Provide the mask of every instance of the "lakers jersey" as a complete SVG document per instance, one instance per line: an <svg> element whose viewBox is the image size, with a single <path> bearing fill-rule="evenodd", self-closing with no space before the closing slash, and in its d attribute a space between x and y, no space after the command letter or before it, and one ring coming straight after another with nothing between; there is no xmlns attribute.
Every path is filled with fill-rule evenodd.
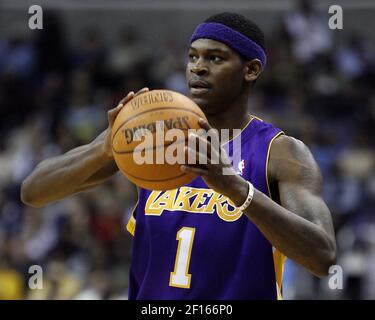
<svg viewBox="0 0 375 320"><path fill-rule="evenodd" d="M228 299L276 299L281 297L281 281L285 257L273 247L248 217L236 208L230 199L209 189L202 178L198 177L189 184L174 190L156 191L140 189L138 201L126 228L134 235L130 272L129 299L211 299L215 300ZM233 161L233 167L245 179L249 181L260 191L270 196L270 192L267 177L267 169L270 150L273 140L283 132L258 118L252 118L241 134L224 145L228 155L237 155ZM241 152L237 152L236 145L241 147Z"/></svg>

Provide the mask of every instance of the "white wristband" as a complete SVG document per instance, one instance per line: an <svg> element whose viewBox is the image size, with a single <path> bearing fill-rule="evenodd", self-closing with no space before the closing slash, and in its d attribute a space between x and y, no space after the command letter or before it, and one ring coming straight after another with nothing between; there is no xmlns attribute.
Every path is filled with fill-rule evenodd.
<svg viewBox="0 0 375 320"><path fill-rule="evenodd" d="M254 187L248 180L247 182L249 186L249 189L247 197L244 203L239 207L237 207L239 210L243 212L250 204L253 198L254 194Z"/></svg>

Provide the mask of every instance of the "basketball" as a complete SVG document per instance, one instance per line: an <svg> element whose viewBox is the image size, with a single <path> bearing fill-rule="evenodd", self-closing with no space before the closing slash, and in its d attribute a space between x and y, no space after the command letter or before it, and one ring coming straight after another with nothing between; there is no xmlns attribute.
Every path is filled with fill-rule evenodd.
<svg viewBox="0 0 375 320"><path fill-rule="evenodd" d="M125 105L117 116L112 128L112 148L114 159L120 171L131 181L140 187L151 190L165 190L177 188L192 181L197 176L180 171L180 165L185 163L185 157L180 152L187 143L189 129L201 129L198 122L199 118L207 119L197 104L182 94L168 90L153 90L136 96ZM172 141L167 139L170 132L173 137ZM177 161L171 164L170 158ZM173 151L169 150L173 147Z"/></svg>

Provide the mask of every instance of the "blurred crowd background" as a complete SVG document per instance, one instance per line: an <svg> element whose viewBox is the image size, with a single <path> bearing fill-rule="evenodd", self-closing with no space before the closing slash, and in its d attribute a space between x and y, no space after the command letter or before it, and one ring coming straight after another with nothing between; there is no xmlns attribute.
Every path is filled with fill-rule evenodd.
<svg viewBox="0 0 375 320"><path fill-rule="evenodd" d="M131 248L131 237L124 228L136 200L136 189L119 173L102 186L39 209L29 207L20 203L20 184L40 160L61 154L75 147L92 141L106 126L106 111L115 105L127 92L147 86L151 88L167 88L186 93L184 69L187 58L188 37L184 38L177 32L172 36L156 35L152 45L138 29L136 22L128 25L125 20L109 42L95 18L90 26L76 30L74 42L69 41L64 11L45 8L43 20L44 29L26 33L28 16L26 5L22 21L9 25L0 38L0 299L126 299ZM343 290L333 290L328 287L328 278L318 279L291 261L287 262L284 277L284 295L286 299L375 299L375 138L375 45L364 33L347 29L341 30L328 29L328 5L315 9L306 1L294 1L292 8L281 12L267 24L266 40L268 66L255 86L249 105L250 112L283 129L286 133L304 141L311 149L322 170L324 181L324 197L332 211L338 246L338 264L343 268ZM44 290L30 290L28 285L30 265L39 265L43 267ZM186 28L186 34L190 34L196 24L209 15L222 11L213 9L202 13L186 12L190 24ZM263 18L259 12L241 11L262 27ZM140 19L138 23L144 27L147 22ZM169 24L164 18L159 24ZM159 10L153 17L158 19Z"/></svg>

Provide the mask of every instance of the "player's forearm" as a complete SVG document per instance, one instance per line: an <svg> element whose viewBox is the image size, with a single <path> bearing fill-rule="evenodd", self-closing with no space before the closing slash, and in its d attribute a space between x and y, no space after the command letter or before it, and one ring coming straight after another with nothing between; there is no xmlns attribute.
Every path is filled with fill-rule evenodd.
<svg viewBox="0 0 375 320"><path fill-rule="evenodd" d="M259 229L275 248L276 248L285 255L305 267L317 276L323 276L327 275L329 267L335 263L335 246L332 240L326 232L322 228L315 224L284 208L256 189L250 206L244 211L247 216ZM237 196L232 197L240 202L247 196L247 188L238 189Z"/></svg>
<svg viewBox="0 0 375 320"><path fill-rule="evenodd" d="M112 161L103 151L102 143L99 141L95 141L87 145L82 146L63 155L48 159L40 163L34 170L25 180L22 184L21 189L21 198L23 202L29 205L37 207L42 206L76 192L82 187L87 180L107 164Z"/></svg>

